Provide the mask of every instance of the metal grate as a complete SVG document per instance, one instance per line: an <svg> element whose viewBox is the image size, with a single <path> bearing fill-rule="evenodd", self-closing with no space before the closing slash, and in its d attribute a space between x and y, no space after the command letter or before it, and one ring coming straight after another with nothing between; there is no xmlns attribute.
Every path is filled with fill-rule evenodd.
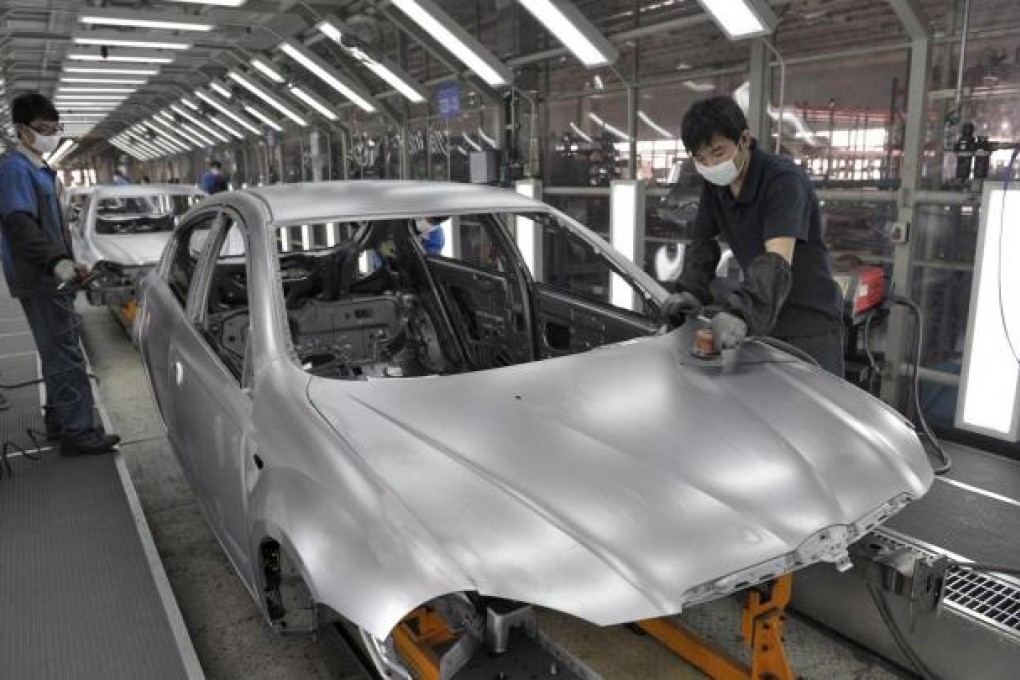
<svg viewBox="0 0 1020 680"><path fill-rule="evenodd" d="M947 570L943 604L956 611L975 618L1011 636L1020 637L1020 584L1011 578L992 573L965 570L952 566ZM928 556L934 557L944 553L888 534L885 530L877 530L872 537L894 548L906 547ZM959 559L954 555L949 555L953 559Z"/></svg>

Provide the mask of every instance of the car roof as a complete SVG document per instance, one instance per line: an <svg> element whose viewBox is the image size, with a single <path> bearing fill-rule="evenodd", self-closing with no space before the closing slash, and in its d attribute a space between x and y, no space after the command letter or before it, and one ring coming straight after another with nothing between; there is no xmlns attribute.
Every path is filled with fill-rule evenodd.
<svg viewBox="0 0 1020 680"><path fill-rule="evenodd" d="M149 196L155 194L196 195L206 195L203 191L195 186L176 184L134 184L130 185L98 185L94 187L95 198Z"/></svg>
<svg viewBox="0 0 1020 680"><path fill-rule="evenodd" d="M458 214L478 212L544 211L548 209L544 204L507 189L462 183L384 180L358 180L276 185L245 189L247 193L256 195L263 200L271 213L273 222L286 223L303 221L308 222L341 218Z"/></svg>

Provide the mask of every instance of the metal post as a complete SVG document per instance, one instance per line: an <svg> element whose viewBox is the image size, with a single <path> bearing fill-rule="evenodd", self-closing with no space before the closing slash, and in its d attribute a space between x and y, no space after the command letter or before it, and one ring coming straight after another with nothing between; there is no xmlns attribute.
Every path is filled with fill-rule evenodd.
<svg viewBox="0 0 1020 680"><path fill-rule="evenodd" d="M768 47L763 39L752 40L750 46L749 107L747 113L748 124L752 135L757 139L767 148L771 132L768 113L768 108L771 91L771 75L770 56L768 52Z"/></svg>
<svg viewBox="0 0 1020 680"><path fill-rule="evenodd" d="M905 135L901 171L901 185L898 198L898 221L910 227L917 226L917 206L914 192L920 184L927 113L928 75L931 69L931 37L926 36L912 38L911 45ZM886 356L889 367L883 380L882 397L891 404L898 405L901 399L900 372L906 353L906 343L909 336L909 320L904 309L898 306L891 314ZM896 291L902 295L911 296L914 277L914 236L909 228L907 241L896 246L894 254L893 279Z"/></svg>

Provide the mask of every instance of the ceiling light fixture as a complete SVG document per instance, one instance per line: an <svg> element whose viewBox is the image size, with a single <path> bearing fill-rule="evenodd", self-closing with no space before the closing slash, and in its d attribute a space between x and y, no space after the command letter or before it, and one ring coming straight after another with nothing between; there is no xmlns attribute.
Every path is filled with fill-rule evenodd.
<svg viewBox="0 0 1020 680"><path fill-rule="evenodd" d="M304 126L308 125L307 121L291 110L267 92L247 79L236 71L232 71L227 74L231 79L238 83L299 125Z"/></svg>
<svg viewBox="0 0 1020 680"><path fill-rule="evenodd" d="M323 20L317 27L320 32L333 40L350 55L359 61L411 102L416 103L422 103L427 97L427 91L416 81L396 66L384 59L373 58L358 47L349 47L343 44L341 38L343 30L337 25L328 20Z"/></svg>
<svg viewBox="0 0 1020 680"><path fill-rule="evenodd" d="M584 64L589 67L604 66L614 63L619 58L619 52L593 24L570 2L563 0L518 0L534 17Z"/></svg>
<svg viewBox="0 0 1020 680"><path fill-rule="evenodd" d="M72 64L66 64L63 69L64 73L87 74L131 75L158 75L159 71L157 68L127 67L84 66Z"/></svg>
<svg viewBox="0 0 1020 680"><path fill-rule="evenodd" d="M105 78L62 76L59 82L68 83L82 83L119 85L141 85L147 83L146 79L127 79Z"/></svg>
<svg viewBox="0 0 1020 680"><path fill-rule="evenodd" d="M76 86L68 87L60 86L57 91L58 93L102 93L131 94L135 92L137 88L120 88L98 87L80 87Z"/></svg>
<svg viewBox="0 0 1020 680"><path fill-rule="evenodd" d="M246 105L245 110L266 125L278 132L282 132L283 128L277 123L260 110L255 107L250 105Z"/></svg>
<svg viewBox="0 0 1020 680"><path fill-rule="evenodd" d="M778 22L777 18L769 5L763 0L697 0L731 41L763 36L773 32Z"/></svg>
<svg viewBox="0 0 1020 680"><path fill-rule="evenodd" d="M196 117L182 108L172 104L170 108L181 116L213 137L223 142L229 141L228 138L218 131L201 121Z"/></svg>
<svg viewBox="0 0 1020 680"><path fill-rule="evenodd" d="M212 116L208 116L208 120L215 124L235 137L239 139L243 139L244 135L240 132L234 128L221 121L218 117Z"/></svg>
<svg viewBox="0 0 1020 680"><path fill-rule="evenodd" d="M668 139L675 139L674 135L651 119L645 112L639 110L636 115L647 125L659 134Z"/></svg>
<svg viewBox="0 0 1020 680"><path fill-rule="evenodd" d="M371 94L358 92L357 86L317 56L290 39L279 46L282 51L310 71L364 111L373 113L377 108L370 102Z"/></svg>
<svg viewBox="0 0 1020 680"><path fill-rule="evenodd" d="M191 48L192 43L187 40L172 38L158 38L146 39L125 37L135 34L122 32L89 31L71 36L73 43L80 45L93 45L109 47L131 47L170 50L186 50Z"/></svg>
<svg viewBox="0 0 1020 680"><path fill-rule="evenodd" d="M194 137L196 137L200 140L207 146L215 146L215 142L211 139L201 133L196 129L183 122L178 122L178 125L183 129L190 133Z"/></svg>
<svg viewBox="0 0 1020 680"><path fill-rule="evenodd" d="M196 4L227 7L239 7L245 4L247 0L168 0L166 1L190 4Z"/></svg>
<svg viewBox="0 0 1020 680"><path fill-rule="evenodd" d="M325 102L312 94L304 90L298 86L293 85L288 88L291 94L305 102L309 106L331 121L337 121L339 118L329 107Z"/></svg>
<svg viewBox="0 0 1020 680"><path fill-rule="evenodd" d="M232 97L232 93L228 88L221 84L216 82L211 82L209 87L228 100Z"/></svg>
<svg viewBox="0 0 1020 680"><path fill-rule="evenodd" d="M250 62L252 66L253 66L268 78L277 83L284 83L285 81L284 77L267 63L261 59L257 58L252 58Z"/></svg>
<svg viewBox="0 0 1020 680"><path fill-rule="evenodd" d="M173 57L159 53L143 53L139 52L117 53L109 53L106 55L81 52L72 52L67 55L68 59L73 61L104 62L143 63L151 63L168 64L173 62Z"/></svg>
<svg viewBox="0 0 1020 680"><path fill-rule="evenodd" d="M260 134L261 130L251 122L236 112L229 106L221 102L209 93L199 91L195 91L196 96L219 110L254 134Z"/></svg>
<svg viewBox="0 0 1020 680"><path fill-rule="evenodd" d="M482 46L480 42L458 25L434 3L430 0L391 0L392 4L416 23L428 34L491 86L502 86L512 81L513 75L509 68Z"/></svg>
<svg viewBox="0 0 1020 680"><path fill-rule="evenodd" d="M78 20L80 24L143 28L162 30L207 32L213 30L214 25L195 17L180 15L165 16L157 13L114 9L88 9L85 14L79 16Z"/></svg>

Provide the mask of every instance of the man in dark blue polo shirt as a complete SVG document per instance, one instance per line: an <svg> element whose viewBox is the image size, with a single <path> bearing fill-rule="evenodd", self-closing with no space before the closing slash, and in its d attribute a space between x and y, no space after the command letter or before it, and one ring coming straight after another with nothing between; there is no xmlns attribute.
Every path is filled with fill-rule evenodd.
<svg viewBox="0 0 1020 680"><path fill-rule="evenodd" d="M803 170L787 159L761 150L751 136L745 116L732 97L719 96L696 102L685 115L682 125L682 139L704 181L692 242L687 246L683 271L674 294L664 303L663 313L672 319L692 314L704 304L713 303L722 310L711 320L719 349L735 348L746 336L770 335L802 349L828 370L842 378L844 369L842 334L841 297L830 268L828 252L822 240L819 201ZM740 286L725 285L723 281L715 281L714 273L720 257L719 239L727 242L744 272Z"/></svg>
<svg viewBox="0 0 1020 680"><path fill-rule="evenodd" d="M5 277L11 294L21 302L39 353L46 393L45 423L48 439L60 442L61 455L69 456L109 452L120 439L94 425L94 402L80 341L81 320L74 309L74 293L67 288L88 274L88 269L73 261L70 238L58 200L59 187L55 173L41 157L55 150L61 138L58 112L47 98L36 92L17 96L11 104L11 111L19 142L15 150L0 163L0 247Z"/></svg>

